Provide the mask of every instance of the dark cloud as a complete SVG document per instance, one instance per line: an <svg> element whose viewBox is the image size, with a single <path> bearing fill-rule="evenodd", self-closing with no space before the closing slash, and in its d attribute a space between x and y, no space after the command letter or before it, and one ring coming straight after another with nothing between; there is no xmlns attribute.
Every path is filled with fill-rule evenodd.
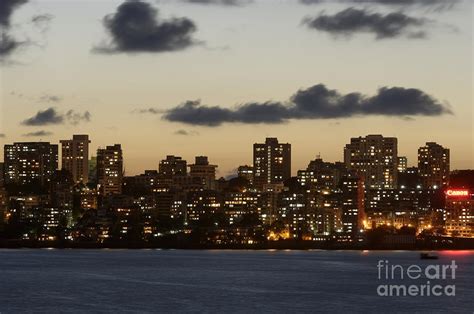
<svg viewBox="0 0 474 314"><path fill-rule="evenodd" d="M328 0L299 0L300 2L300 3L308 5L314 4L318 4L326 2Z"/></svg>
<svg viewBox="0 0 474 314"><path fill-rule="evenodd" d="M9 32L11 25L11 17L13 13L17 8L23 4L24 4L29 0L0 0L0 58L6 57L10 55L17 49L25 43L17 40L10 35Z"/></svg>
<svg viewBox="0 0 474 314"><path fill-rule="evenodd" d="M401 12L396 12L385 14L377 13L373 13L365 9L349 8L332 15L321 14L314 18L305 18L304 23L310 28L329 33L336 36L350 36L354 34L363 32L375 34L377 39L381 39L394 38L403 36L411 38L423 38L426 36L424 28L429 22L427 19L410 17Z"/></svg>
<svg viewBox="0 0 474 314"><path fill-rule="evenodd" d="M447 9L451 9L455 5L461 1L458 0L338 0L338 2L345 3L375 4L394 6L416 6L433 7L440 10ZM301 3L309 5L313 4L317 4L331 2L335 0L300 0Z"/></svg>
<svg viewBox="0 0 474 314"><path fill-rule="evenodd" d="M158 10L153 7L148 3L137 0L127 0L118 7L116 13L108 15L104 18L103 23L111 38L111 43L95 48L95 52L108 53L128 53L151 52L163 52L183 50L194 45L198 44L192 37L197 28L192 20L185 18L174 18L167 20L158 20Z"/></svg>
<svg viewBox="0 0 474 314"><path fill-rule="evenodd" d="M11 54L14 50L18 49L20 46L24 44L25 43L16 40L5 32L0 33L0 58L3 56L7 56Z"/></svg>
<svg viewBox="0 0 474 314"><path fill-rule="evenodd" d="M15 9L16 9L23 4L27 3L29 1L27 0L1 0L0 3L0 25L4 27L9 28L11 24L11 17Z"/></svg>
<svg viewBox="0 0 474 314"><path fill-rule="evenodd" d="M379 89L376 95L370 97L359 93L353 93L343 94L335 90L328 89L325 85L319 84L306 89L298 90L287 103L278 102L250 103L231 108L204 105L199 101L188 101L165 112L162 117L164 120L189 124L215 127L224 123L267 124L274 124L283 123L293 119L330 119L347 118L361 116L387 116L403 118L408 118L418 116L439 116L445 114L452 114L450 109L431 96L418 89L397 87L383 87Z"/></svg>
<svg viewBox="0 0 474 314"><path fill-rule="evenodd" d="M30 118L23 121L22 123L23 125L32 126L39 126L55 124L62 124L64 121L64 116L59 114L58 113L54 108L49 108L43 111L40 111L34 116Z"/></svg>
<svg viewBox="0 0 474 314"><path fill-rule="evenodd" d="M211 4L216 5L235 6L239 6L251 3L254 0L181 0L184 2L196 4L207 4L207 5Z"/></svg>
<svg viewBox="0 0 474 314"><path fill-rule="evenodd" d="M295 106L293 110L300 114L300 118L344 118L356 116L370 115L393 116L403 117L408 116L438 116L444 114L452 114L451 110L429 95L418 89L398 87L383 87L379 89L376 95L370 97L357 93L342 94L336 90L330 90L324 84L319 84L304 90L300 90L292 97L291 101Z"/></svg>
<svg viewBox="0 0 474 314"><path fill-rule="evenodd" d="M199 133L195 131L189 131L182 129L175 131L174 133L175 135L188 136L198 135Z"/></svg>
<svg viewBox="0 0 474 314"><path fill-rule="evenodd" d="M81 122L89 122L91 117L90 113L87 111L83 113L78 113L72 110L67 111L65 114L58 113L56 109L51 107L43 111L39 111L36 115L30 118L23 121L22 124L28 126L36 126L55 125L67 123L74 125L76 125Z"/></svg>
<svg viewBox="0 0 474 314"><path fill-rule="evenodd" d="M32 132L24 134L23 135L23 136L28 137L36 137L49 136L53 134L53 133L48 131L40 130L41 131Z"/></svg>
<svg viewBox="0 0 474 314"><path fill-rule="evenodd" d="M216 106L213 107L209 106L201 105L200 101L188 101L165 113L163 117L166 120L176 122L181 122L187 124L191 124L213 126L217 126L225 122L233 122L233 117L234 113L231 109L223 108Z"/></svg>
<svg viewBox="0 0 474 314"><path fill-rule="evenodd" d="M452 3L450 4L458 2L458 0L342 0L346 2L352 1L350 2L363 3L373 3L389 5L429 5L427 6Z"/></svg>

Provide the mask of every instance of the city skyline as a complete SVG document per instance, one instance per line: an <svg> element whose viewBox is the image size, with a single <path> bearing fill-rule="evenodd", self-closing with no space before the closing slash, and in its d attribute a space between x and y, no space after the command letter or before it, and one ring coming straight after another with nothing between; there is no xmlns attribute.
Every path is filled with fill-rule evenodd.
<svg viewBox="0 0 474 314"><path fill-rule="evenodd" d="M1 74L0 144L49 138L55 143L74 134L91 134L93 149L120 142L124 147L127 173L134 174L157 167L157 161L170 152L189 160L197 154L207 154L219 166L220 175L226 176L235 170L234 165L251 163L251 149L248 145L271 135L292 143L294 152L293 169L302 168L319 153L328 161L343 160L341 148L352 135L380 134L398 138L401 144L399 154L408 157L409 165L414 165L418 148L429 139L451 148L453 168L474 168L472 92L472 50L471 3L467 1L449 1L453 5L442 8L427 4L386 5L381 1L369 1L361 4L354 1L328 2L305 4L311 1L238 1L241 5L196 4L189 1L106 1L93 3L93 10L77 1L10 1L19 3L1 23L9 36L24 44L10 54L1 56ZM129 38L117 37L107 20L121 22L119 18L137 3L156 28L173 17L191 21L180 33L181 46L134 46ZM413 19L414 24L397 26L396 32L388 33L367 23L351 30L344 29L344 17L354 14L382 20L395 12ZM324 20L338 21L339 29L329 29Z"/></svg>
<svg viewBox="0 0 474 314"><path fill-rule="evenodd" d="M278 170L278 174L289 173L284 176L285 180L296 176L300 170L306 169L309 163L316 159L320 159L326 162L350 164L350 156L346 155L353 145L368 138L394 139L395 151L392 156L397 157L393 162L392 171L399 172L400 158L404 159L403 164L404 169L411 167L418 167L420 163L420 150L431 147L433 145L448 151L448 162L450 165L450 148L440 143L428 140L422 144L417 149L417 158L413 160L408 159L409 163L405 164L407 157L398 153L398 138L394 137L387 137L382 134L371 134L356 136L349 138L341 149L342 153L342 158L335 160L329 160L324 158L324 154L319 152L309 159L300 167L295 167L292 162L293 158L299 153L293 154L292 143L286 142L278 142L278 137L266 137L266 143L258 143L262 140L246 145L251 147L249 159L253 162L246 162L234 164L232 170L224 175L219 170L220 164L214 160L213 156L206 154L205 151L197 152L188 158L184 156L170 152L157 157L154 166L148 168L144 167L139 168L136 173L127 172L126 164L126 158L127 152L120 143L111 143L107 145L100 146L95 150L89 146L92 138L85 134L72 134L70 139L65 139L61 140L57 143L47 140L35 141L34 140L9 143L2 147L3 151L8 148L17 144L49 144L56 146L58 161L57 159L58 169L64 169L69 171L73 176L75 183L79 182L74 173L78 171L76 168L72 168L70 162L64 163L68 156L72 159L80 159L83 163L83 157L72 157L73 155L70 147L74 141L78 141L81 148L83 149L83 143L88 143L84 147L89 156L87 160L89 162L97 158L101 153L110 149L118 148L120 151L122 167L124 176L136 176L144 173L150 170L160 170L163 166L163 162L172 162L167 158L177 158L185 163L194 159L202 157L209 158L215 165L215 173L217 177L222 177L227 179L232 178L237 176L241 167L252 167L259 166L255 163L256 153L256 147L267 147L264 145L275 145L271 142L275 140L277 145L284 146L289 144L289 170ZM383 188L393 188L396 184L396 180L388 185L384 185ZM380 159L385 156L384 153L375 156ZM462 168L451 167L451 170L464 170ZM79 154L75 151L77 155L85 157L83 151ZM431 156L424 156L425 160L430 160ZM85 168L81 167L81 172L85 172ZM430 167L424 172L431 172ZM4 154L0 158L5 159ZM370 162L366 165L370 168ZM285 161L288 157L284 157Z"/></svg>
<svg viewBox="0 0 474 314"><path fill-rule="evenodd" d="M207 156L196 156L192 165L179 156L169 155L160 161L158 170L149 169L137 176L124 176L123 152L120 144L109 145L97 150L97 158L89 160L86 171L85 154L88 150L89 140L88 135L73 135L72 140L60 141L64 164L58 167L59 146L48 142L30 142L5 145L5 163L0 163L0 204L4 219L0 221L10 226L3 229L8 238L45 242L61 240L80 243L84 239L90 239L98 245L133 241L153 243L161 238L178 234L198 234L203 227L208 232L199 236L201 244L228 245L260 245L274 241L291 240L311 241L313 245L348 245L353 248L362 245L392 245L388 235L398 234L398 245L413 245L429 236L460 238L474 238L472 221L474 170L450 171L450 149L433 142L428 142L418 150L418 167L407 167L405 158L398 155L397 138L372 135L351 138L344 150L344 161L332 163L317 157L309 162L305 169L299 169L296 176L291 175L292 148L290 143L282 143L276 138L266 138L265 142L253 144L253 165L240 165L236 176L226 179L215 176L218 165L212 164ZM378 232L386 233L387 238L377 236Z"/></svg>
<svg viewBox="0 0 474 314"><path fill-rule="evenodd" d="M293 312L344 313L377 313L381 311L462 313L471 308L474 276L474 0L0 0L0 269L0 313L32 312L269 313Z"/></svg>

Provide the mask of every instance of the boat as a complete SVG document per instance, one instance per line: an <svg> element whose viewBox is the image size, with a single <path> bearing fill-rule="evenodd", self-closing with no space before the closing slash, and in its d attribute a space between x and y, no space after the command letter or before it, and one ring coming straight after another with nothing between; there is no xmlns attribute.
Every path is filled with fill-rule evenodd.
<svg viewBox="0 0 474 314"><path fill-rule="evenodd" d="M428 253L420 253L420 259L431 260L435 260L439 258L437 255L435 255Z"/></svg>

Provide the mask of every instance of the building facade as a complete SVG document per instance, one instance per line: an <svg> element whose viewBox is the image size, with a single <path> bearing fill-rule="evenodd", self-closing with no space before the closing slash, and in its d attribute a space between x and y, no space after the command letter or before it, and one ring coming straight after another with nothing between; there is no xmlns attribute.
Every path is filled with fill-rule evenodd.
<svg viewBox="0 0 474 314"><path fill-rule="evenodd" d="M58 169L58 146L47 142L18 142L13 144L4 146L4 179L6 184L12 183L21 185L34 184L44 185L49 184L55 171Z"/></svg>
<svg viewBox="0 0 474 314"><path fill-rule="evenodd" d="M89 145L90 141L88 135L73 135L73 138L70 140L61 140L60 142L62 146L62 168L70 173L71 173L74 183L77 184L81 183L86 184L89 182Z"/></svg>
<svg viewBox="0 0 474 314"><path fill-rule="evenodd" d="M105 196L112 194L122 194L123 168L123 157L120 143L113 146L108 146L104 149L99 148L97 152L97 170L98 190L100 195Z"/></svg>
<svg viewBox="0 0 474 314"><path fill-rule="evenodd" d="M446 192L446 217L445 224L447 235L454 237L463 237L474 238L474 193L468 189L448 189Z"/></svg>
<svg viewBox="0 0 474 314"><path fill-rule="evenodd" d="M398 169L398 157L397 138L391 137L384 137L381 135L369 135L365 137L352 138L350 144L345 145L344 154L344 161L348 169L356 172L365 182L366 188L373 189L394 189L397 187Z"/></svg>
<svg viewBox="0 0 474 314"><path fill-rule="evenodd" d="M418 149L418 165L419 175L421 176L422 182L424 188L434 189L448 186L450 167L450 150L436 143L432 142L427 142L426 145Z"/></svg>
<svg viewBox="0 0 474 314"><path fill-rule="evenodd" d="M206 156L197 156L195 159L195 164L189 165L190 169L190 175L191 179L199 179L202 183L204 189L210 190L215 189L216 185L216 171L217 165L209 164L208 157Z"/></svg>
<svg viewBox="0 0 474 314"><path fill-rule="evenodd" d="M181 157L172 155L168 155L165 159L160 162L159 167L159 173L167 177L171 178L177 175L184 176L187 174L187 163L185 159L184 161Z"/></svg>
<svg viewBox="0 0 474 314"><path fill-rule="evenodd" d="M265 184L275 184L284 182L291 177L291 144L285 143L279 143L277 138L267 138L265 143L258 143L254 144L253 149L254 175L254 184L257 189L262 190Z"/></svg>

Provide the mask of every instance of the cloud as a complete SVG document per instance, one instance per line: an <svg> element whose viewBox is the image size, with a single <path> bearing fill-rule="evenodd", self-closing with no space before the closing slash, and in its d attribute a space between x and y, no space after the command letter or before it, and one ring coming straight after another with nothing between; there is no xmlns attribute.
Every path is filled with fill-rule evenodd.
<svg viewBox="0 0 474 314"><path fill-rule="evenodd" d="M344 3L377 4L381 5L398 6L417 6L432 7L439 10L451 9L455 5L461 1L458 0L338 0L338 2ZM334 0L329 1L327 0L300 0L300 3L308 5L315 4L325 3L329 2L333 2Z"/></svg>
<svg viewBox="0 0 474 314"><path fill-rule="evenodd" d="M0 138L4 138L7 136L3 133L0 133Z"/></svg>
<svg viewBox="0 0 474 314"><path fill-rule="evenodd" d="M40 14L42 15L37 15L32 17L31 21L36 25L40 27L43 27L45 24L49 24L53 18L53 15L49 14Z"/></svg>
<svg viewBox="0 0 474 314"><path fill-rule="evenodd" d="M62 97L55 95L46 94L42 96L39 99L40 102L51 102L56 103L61 101L62 99Z"/></svg>
<svg viewBox="0 0 474 314"><path fill-rule="evenodd" d="M132 113L139 113L144 114L148 113L153 114L158 114L163 113L163 110L158 109L154 108L147 108L145 109L141 109L133 110Z"/></svg>
<svg viewBox="0 0 474 314"><path fill-rule="evenodd" d="M239 6L251 3L254 0L181 0L184 2L196 4L202 4L211 5L209 4L215 5L234 6Z"/></svg>
<svg viewBox="0 0 474 314"><path fill-rule="evenodd" d="M336 90L328 89L323 83L306 89L299 90L286 103L280 102L248 103L232 108L205 105L198 101L188 101L166 111L162 116L164 120L192 125L215 127L225 123L264 124L281 124L290 120L309 119L334 119L364 116L383 116L403 118L421 116L439 116L445 114L452 114L450 109L431 96L418 89L398 87L381 87L374 96L367 96L356 92L344 94Z"/></svg>
<svg viewBox="0 0 474 314"><path fill-rule="evenodd" d="M291 99L296 106L297 112L302 115L302 118L308 117L315 118L345 118L360 115L371 115L394 116L402 117L405 116L438 116L444 114L452 114L451 110L429 95L419 89L398 87L381 87L376 94L370 97L357 93L342 94L336 90L331 90L322 84L318 84L305 90L299 90Z"/></svg>
<svg viewBox="0 0 474 314"><path fill-rule="evenodd" d="M6 57L10 55L17 49L25 43L20 41L19 41L12 37L9 33L11 26L11 18L15 10L23 4L27 3L27 0L1 0L0 3L0 58Z"/></svg>
<svg viewBox="0 0 474 314"><path fill-rule="evenodd" d="M70 124L75 125L79 124L81 122L89 122L91 118L91 116L90 112L87 111L83 113L79 113L72 111L74 110L70 110L66 112L65 117L65 118Z"/></svg>
<svg viewBox="0 0 474 314"><path fill-rule="evenodd" d="M199 133L195 131L189 131L182 129L175 131L174 134L177 135L186 136L190 136L199 135Z"/></svg>
<svg viewBox="0 0 474 314"><path fill-rule="evenodd" d="M53 134L53 133L48 131L40 130L41 131L32 132L24 134L22 135L25 137L36 137L49 136Z"/></svg>
<svg viewBox="0 0 474 314"><path fill-rule="evenodd" d="M10 27L11 23L11 17L15 9L16 9L20 6L28 2L28 0L1 0L0 3L0 25L4 27Z"/></svg>
<svg viewBox="0 0 474 314"><path fill-rule="evenodd" d="M20 42L16 40L5 32L4 32L0 34L0 58L3 56L7 56L11 54L15 50L17 49L25 43L21 42Z"/></svg>
<svg viewBox="0 0 474 314"><path fill-rule="evenodd" d="M326 0L300 0L300 3L308 5L314 4L318 4L328 1Z"/></svg>
<svg viewBox="0 0 474 314"><path fill-rule="evenodd" d="M431 21L423 18L416 18L408 16L401 12L396 12L385 14L373 13L365 9L348 8L333 15L329 15L321 14L314 18L307 18L302 22L310 28L329 33L336 36L345 36L349 37L356 33L373 33L377 39L384 39L401 37L416 38L425 38L426 34L423 28Z"/></svg>
<svg viewBox="0 0 474 314"><path fill-rule="evenodd" d="M53 108L49 108L43 111L40 111L34 116L30 118L23 121L22 123L23 125L32 126L39 126L57 124L62 124L64 121L64 116L57 113L57 111Z"/></svg>
<svg viewBox="0 0 474 314"><path fill-rule="evenodd" d="M119 53L166 52L182 50L198 44L192 37L197 28L194 22L186 18L174 18L167 20L158 20L158 10L153 7L148 3L138 0L127 0L119 6L114 14L107 15L103 20L104 26L111 37L111 42L95 48L94 51L101 53Z"/></svg>
<svg viewBox="0 0 474 314"><path fill-rule="evenodd" d="M23 121L22 124L28 126L34 126L57 125L67 123L74 125L76 125L82 121L86 122L90 122L91 114L87 111L83 113L78 113L72 110L68 111L64 114L59 113L55 108L51 107L43 111L39 111L32 117Z"/></svg>
<svg viewBox="0 0 474 314"><path fill-rule="evenodd" d="M49 14L43 14L39 15L36 15L31 18L32 23L39 29L42 34L46 33L49 29L50 24L54 17L53 15Z"/></svg>

